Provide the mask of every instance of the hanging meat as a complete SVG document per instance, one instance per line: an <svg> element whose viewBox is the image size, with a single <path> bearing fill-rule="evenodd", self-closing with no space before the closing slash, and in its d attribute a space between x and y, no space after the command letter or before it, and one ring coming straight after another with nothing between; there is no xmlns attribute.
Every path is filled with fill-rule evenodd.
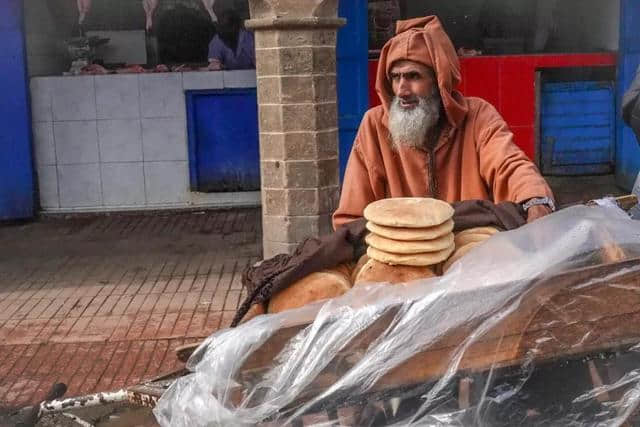
<svg viewBox="0 0 640 427"><path fill-rule="evenodd" d="M77 0L77 4L79 13L78 23L82 25L88 13L89 13L91 6L91 0Z"/></svg>
<svg viewBox="0 0 640 427"><path fill-rule="evenodd" d="M158 5L159 0L143 0L143 5L146 17L146 29L147 31L151 30L151 29L153 25L153 16L154 12Z"/></svg>
<svg viewBox="0 0 640 427"><path fill-rule="evenodd" d="M203 4L205 8L209 14L213 22L217 22L219 20L218 19L213 9L213 6L216 0L202 0Z"/></svg>

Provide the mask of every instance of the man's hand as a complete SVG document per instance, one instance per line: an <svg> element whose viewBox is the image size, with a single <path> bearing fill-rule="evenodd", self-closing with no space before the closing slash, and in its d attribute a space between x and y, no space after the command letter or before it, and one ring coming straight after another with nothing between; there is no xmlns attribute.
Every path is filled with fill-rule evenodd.
<svg viewBox="0 0 640 427"><path fill-rule="evenodd" d="M527 211L527 223L530 223L538 219L551 213L551 209L545 205L536 205L530 207Z"/></svg>
<svg viewBox="0 0 640 427"><path fill-rule="evenodd" d="M211 59L209 63L208 68L211 71L218 71L223 69L222 62L216 59Z"/></svg>

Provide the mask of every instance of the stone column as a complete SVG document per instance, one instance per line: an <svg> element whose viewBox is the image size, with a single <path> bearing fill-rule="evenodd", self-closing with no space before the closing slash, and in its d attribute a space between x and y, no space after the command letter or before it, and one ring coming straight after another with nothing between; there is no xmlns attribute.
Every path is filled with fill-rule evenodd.
<svg viewBox="0 0 640 427"><path fill-rule="evenodd" d="M268 258L280 253L290 253L306 237L331 233L331 215L337 206L339 184L338 139L336 92L336 37L338 28L346 21L337 17L337 0L249 0L251 18L245 26L255 32L259 115L262 194L263 256Z"/></svg>

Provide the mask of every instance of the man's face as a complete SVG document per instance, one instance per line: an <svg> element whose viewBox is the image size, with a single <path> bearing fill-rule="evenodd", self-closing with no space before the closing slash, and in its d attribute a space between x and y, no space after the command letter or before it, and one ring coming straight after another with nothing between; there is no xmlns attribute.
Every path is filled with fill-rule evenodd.
<svg viewBox="0 0 640 427"><path fill-rule="evenodd" d="M406 109L412 109L418 106L418 101L419 97L429 97L437 87L433 72L430 68L420 63L408 60L402 60L394 63L390 71L390 78L394 95L399 99L399 107Z"/></svg>

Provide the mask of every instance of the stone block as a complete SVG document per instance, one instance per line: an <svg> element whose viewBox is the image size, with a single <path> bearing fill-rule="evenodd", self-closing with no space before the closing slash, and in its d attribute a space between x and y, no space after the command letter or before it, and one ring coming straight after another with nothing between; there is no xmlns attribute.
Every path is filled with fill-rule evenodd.
<svg viewBox="0 0 640 427"><path fill-rule="evenodd" d="M307 161L285 161L285 184L287 188L315 188L320 186L318 173L319 163L314 160Z"/></svg>
<svg viewBox="0 0 640 427"><path fill-rule="evenodd" d="M274 216L282 216L287 214L286 210L287 204L287 190L281 189L270 189L264 188L263 191L262 203L263 215Z"/></svg>
<svg viewBox="0 0 640 427"><path fill-rule="evenodd" d="M313 72L317 74L330 73L336 73L336 49L332 47L313 47L313 54L312 52L313 62L312 66L313 68Z"/></svg>
<svg viewBox="0 0 640 427"><path fill-rule="evenodd" d="M260 134L260 139L259 143L260 147L260 156L261 160L285 160L285 138L287 135L283 133L268 133L264 132Z"/></svg>
<svg viewBox="0 0 640 427"><path fill-rule="evenodd" d="M294 252L298 245L297 243L288 243L276 242L265 240L263 242L263 258L268 259L273 257L279 254L291 254Z"/></svg>
<svg viewBox="0 0 640 427"><path fill-rule="evenodd" d="M284 214L294 216L301 216L316 215L320 214L319 197L319 190L315 189L290 189L286 191L284 202L285 206Z"/></svg>
<svg viewBox="0 0 640 427"><path fill-rule="evenodd" d="M318 186L322 187L331 186L335 186L339 185L339 165L338 158L334 159L324 160L318 161L317 167L318 175Z"/></svg>
<svg viewBox="0 0 640 427"><path fill-rule="evenodd" d="M272 76L268 77L259 77L257 87L257 99L259 104L269 104L280 103L281 99L280 78L276 76Z"/></svg>
<svg viewBox="0 0 640 427"><path fill-rule="evenodd" d="M317 160L325 160L337 158L338 153L339 141L339 134L337 129L330 130L317 132L316 137Z"/></svg>
<svg viewBox="0 0 640 427"><path fill-rule="evenodd" d="M306 103L315 101L314 92L314 77L309 75L305 76L282 76L280 79L280 102L285 104L290 103Z"/></svg>
<svg viewBox="0 0 640 427"><path fill-rule="evenodd" d="M278 70L281 75L296 75L311 74L315 72L320 72L316 68L316 63L314 55L316 49L309 46L302 47L287 47L275 49L278 54L279 66ZM322 50L328 48L316 48Z"/></svg>
<svg viewBox="0 0 640 427"><path fill-rule="evenodd" d="M259 127L261 132L283 132L282 117L282 106L273 104L271 105L266 105L262 104L264 105L259 105Z"/></svg>
<svg viewBox="0 0 640 427"><path fill-rule="evenodd" d="M315 75L313 78L313 101L319 102L336 101L337 97L336 74L326 74L324 75Z"/></svg>
<svg viewBox="0 0 640 427"><path fill-rule="evenodd" d="M317 106L311 103L305 104L285 104L280 107L282 112L282 130L286 132L297 131L304 131L315 130L316 128Z"/></svg>
<svg viewBox="0 0 640 427"><path fill-rule="evenodd" d="M269 30L260 30L254 32L255 48L258 49L265 49L272 48L280 46L279 45L278 37L279 31L274 29Z"/></svg>
<svg viewBox="0 0 640 427"><path fill-rule="evenodd" d="M279 74L279 54L278 49L264 49L256 48L256 72L258 77L267 76L275 76Z"/></svg>
<svg viewBox="0 0 640 427"><path fill-rule="evenodd" d="M321 229L326 230L327 216L330 223L330 215L290 216L271 216L263 214L263 239L275 242L294 243L298 243L311 236L318 236Z"/></svg>
<svg viewBox="0 0 640 427"><path fill-rule="evenodd" d="M269 161L261 160L261 184L263 188L285 188L285 172L284 163L281 161Z"/></svg>
<svg viewBox="0 0 640 427"><path fill-rule="evenodd" d="M339 186L332 186L330 187L325 187L318 189L318 203L319 201L318 212L320 214L332 214L337 209L339 201Z"/></svg>
<svg viewBox="0 0 640 427"><path fill-rule="evenodd" d="M329 129L336 128L338 119L337 116L337 104L334 102L328 102L326 103L322 103L316 104L315 109L315 129L321 130L322 129Z"/></svg>

